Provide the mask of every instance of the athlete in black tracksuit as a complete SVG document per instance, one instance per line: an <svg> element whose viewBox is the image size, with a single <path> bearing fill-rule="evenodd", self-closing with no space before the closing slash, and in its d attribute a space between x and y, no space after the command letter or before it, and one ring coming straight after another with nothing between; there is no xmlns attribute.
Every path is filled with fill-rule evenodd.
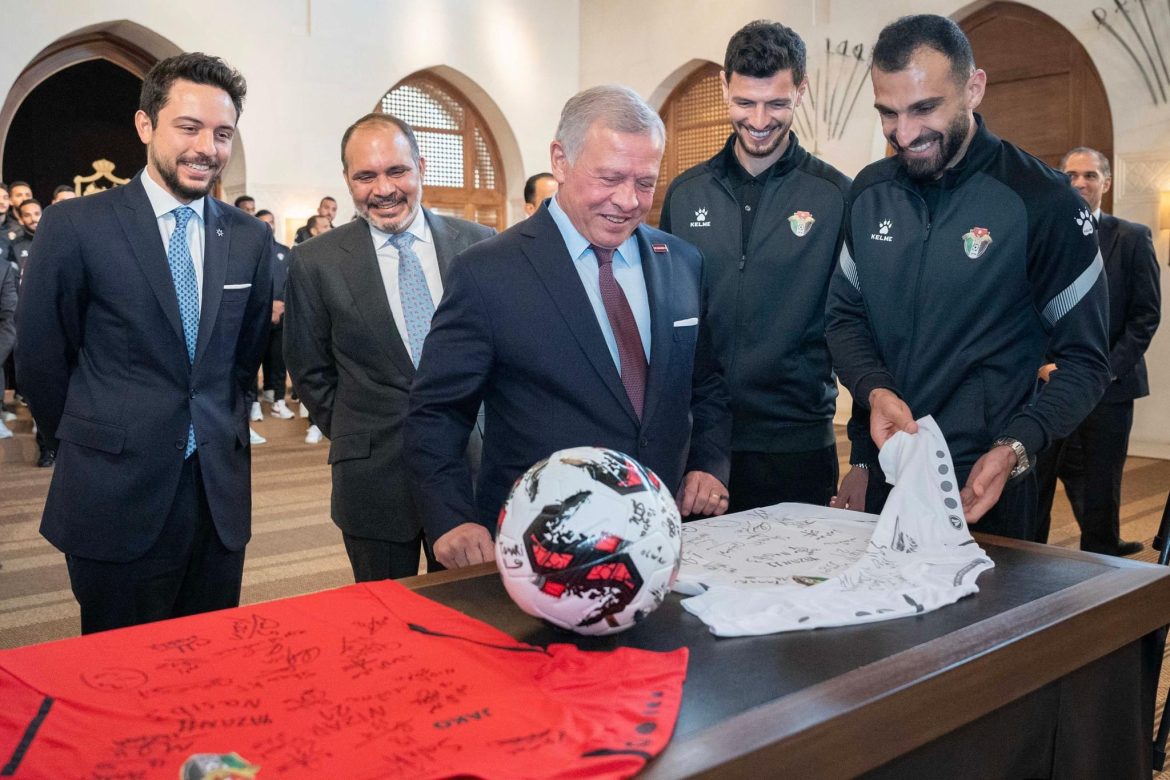
<svg viewBox="0 0 1170 780"><path fill-rule="evenodd" d="M838 469L833 422L837 389L825 336L825 299L840 250L848 178L801 147L794 132L788 132L788 147L772 166L754 178L735 158L736 133L713 158L679 175L670 186L664 199L660 227L701 248L704 256L703 293L708 324L730 388L733 426L730 512L787 501L825 505L835 493Z"/></svg>
<svg viewBox="0 0 1170 780"><path fill-rule="evenodd" d="M990 133L976 114L977 130L963 159L936 181L912 181L895 156L865 167L853 184L846 220L846 250L831 283L828 310L828 340L838 372L858 403L867 404L871 391L884 387L900 395L915 416L933 415L947 438L961 487L977 459L1002 437L1022 442L1030 460L1052 440L1066 436L1096 404L1109 380L1106 282L1090 214L1066 177ZM1033 537L1036 520L1034 472L1028 470L1008 484L997 504L974 529L1027 540ZM1048 384L1038 388L1036 370L1048 353L1061 367Z"/></svg>

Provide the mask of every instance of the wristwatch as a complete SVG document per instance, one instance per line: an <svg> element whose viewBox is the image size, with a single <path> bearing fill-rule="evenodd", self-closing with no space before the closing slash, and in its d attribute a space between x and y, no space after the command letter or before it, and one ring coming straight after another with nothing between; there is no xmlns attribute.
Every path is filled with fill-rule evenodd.
<svg viewBox="0 0 1170 780"><path fill-rule="evenodd" d="M1009 479L1013 479L1023 474L1030 468L1032 464L1025 447L1020 441L1009 437L1000 437L993 442L993 447L998 446L1005 445L1011 448L1015 454L1017 459L1017 464L1012 470L1009 475Z"/></svg>

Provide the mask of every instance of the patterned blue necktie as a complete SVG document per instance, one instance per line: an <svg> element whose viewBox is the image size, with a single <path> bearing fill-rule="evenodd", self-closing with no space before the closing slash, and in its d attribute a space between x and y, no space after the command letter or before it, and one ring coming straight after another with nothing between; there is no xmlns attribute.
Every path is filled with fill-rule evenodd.
<svg viewBox="0 0 1170 780"><path fill-rule="evenodd" d="M416 236L407 231L390 236L388 242L396 248L399 256L399 291L411 354L413 364L417 368L435 308L420 260L412 248Z"/></svg>
<svg viewBox="0 0 1170 780"><path fill-rule="evenodd" d="M172 211L176 220L175 228L170 238L167 253L169 266L177 295L183 331L189 362L193 364L197 343L200 313L198 283L187 235L187 224L195 212L190 207L182 206ZM184 458L189 458L196 448L193 421L189 427Z"/></svg>

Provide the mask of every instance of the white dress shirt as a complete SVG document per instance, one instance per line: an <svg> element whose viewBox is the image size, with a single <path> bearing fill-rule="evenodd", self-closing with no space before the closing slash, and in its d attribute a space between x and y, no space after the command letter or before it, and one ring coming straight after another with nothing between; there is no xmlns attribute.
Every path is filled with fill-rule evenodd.
<svg viewBox="0 0 1170 780"><path fill-rule="evenodd" d="M205 231L204 218L205 198L201 197L186 204L182 203L153 179L148 170L144 170L140 178L155 215L163 243L164 253L168 249L170 240L176 225L176 216L171 212L182 206L188 206L195 212L187 224L187 240L196 274L200 306L202 302L204 271L204 235Z"/></svg>
<svg viewBox="0 0 1170 780"><path fill-rule="evenodd" d="M561 234L580 278L614 362L620 374L621 365L616 338L601 296L598 262L589 242L575 227L554 196L549 201L549 211ZM614 251L612 267L614 278L626 296L637 326L647 362L651 354L651 319L648 296L637 237L632 234Z"/></svg>
<svg viewBox="0 0 1170 780"><path fill-rule="evenodd" d="M392 234L379 230L371 224L369 228L385 290L395 324L408 354L410 347L399 287L399 254L396 248L388 242ZM433 303L437 309L442 296L443 288L435 246L421 206L414 219L404 232L410 232L415 238L412 248L421 263Z"/></svg>

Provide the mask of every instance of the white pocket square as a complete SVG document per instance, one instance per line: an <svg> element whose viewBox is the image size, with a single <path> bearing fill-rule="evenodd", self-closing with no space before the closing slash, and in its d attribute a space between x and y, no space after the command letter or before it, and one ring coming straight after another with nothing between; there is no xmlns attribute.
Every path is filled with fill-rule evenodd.
<svg viewBox="0 0 1170 780"><path fill-rule="evenodd" d="M246 289L251 287L253 285L250 283L243 283L241 284L232 284L224 285L223 289L225 290Z"/></svg>
<svg viewBox="0 0 1170 780"><path fill-rule="evenodd" d="M698 317L692 317L685 319L676 321L672 324L675 328L693 326L698 324Z"/></svg>

